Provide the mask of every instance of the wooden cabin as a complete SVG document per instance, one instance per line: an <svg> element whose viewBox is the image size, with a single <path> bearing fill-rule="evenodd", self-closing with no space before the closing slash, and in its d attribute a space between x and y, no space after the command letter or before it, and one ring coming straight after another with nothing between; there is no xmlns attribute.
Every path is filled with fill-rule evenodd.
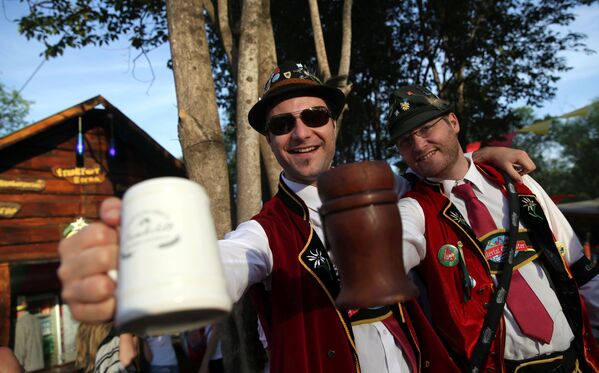
<svg viewBox="0 0 599 373"><path fill-rule="evenodd" d="M46 368L67 364L74 359L74 336L77 324L70 318L68 309L60 300L60 282L55 274L58 267L57 245L66 226L81 217L88 221L97 220L99 203L108 196L121 196L128 187L142 180L163 176L187 177L183 163L170 154L133 122L101 96L96 96L0 139L0 345L14 347L15 303L18 297L26 297L30 312L39 317L42 322Z"/></svg>

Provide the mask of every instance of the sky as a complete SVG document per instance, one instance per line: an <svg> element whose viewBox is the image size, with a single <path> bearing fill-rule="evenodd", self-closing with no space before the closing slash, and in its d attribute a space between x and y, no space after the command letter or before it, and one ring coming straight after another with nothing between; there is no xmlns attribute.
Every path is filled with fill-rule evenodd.
<svg viewBox="0 0 599 373"><path fill-rule="evenodd" d="M26 99L33 102L30 112L26 119L28 123L33 123L100 94L125 114L172 154L179 158L182 152L178 140L176 98L173 74L166 66L171 53L167 44L149 53L149 61L142 57L134 61L137 52L127 47L127 42L118 42L107 47L88 47L81 49L67 49L62 56L45 61L40 55L43 50L42 44L35 40L28 40L17 32L17 24L13 21L26 13L26 5L17 0L0 0L0 81L10 89L22 90L21 95ZM534 110L538 117L548 115L557 116L582 107L599 97L599 53L588 55L581 52L567 52L563 54L572 69L562 75L556 86L557 92L554 99L544 102L541 108ZM590 48L599 52L599 4L576 9L577 19L566 29L587 34L586 44Z"/></svg>

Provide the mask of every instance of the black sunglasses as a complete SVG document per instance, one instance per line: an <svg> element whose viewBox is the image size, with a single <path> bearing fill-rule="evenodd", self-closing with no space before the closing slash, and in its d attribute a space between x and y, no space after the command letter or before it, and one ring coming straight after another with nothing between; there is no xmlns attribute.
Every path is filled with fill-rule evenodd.
<svg viewBox="0 0 599 373"><path fill-rule="evenodd" d="M328 123L330 118L332 118L332 114L326 107L316 106L293 112L276 115L270 118L267 122L266 127L268 131L275 135L282 135L291 132L295 126L296 118L299 115L303 123L309 127L314 128L323 126Z"/></svg>

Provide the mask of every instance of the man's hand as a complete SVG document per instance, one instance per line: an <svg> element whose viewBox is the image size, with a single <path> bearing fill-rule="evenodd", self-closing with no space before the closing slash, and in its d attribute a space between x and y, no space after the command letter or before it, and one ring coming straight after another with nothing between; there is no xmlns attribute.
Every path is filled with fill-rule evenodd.
<svg viewBox="0 0 599 373"><path fill-rule="evenodd" d="M116 198L107 198L100 207L100 222L91 224L73 236L61 240L58 249L61 261L58 271L58 275L62 283L62 297L68 304L75 319L86 322L102 322L112 319L116 307L115 294L116 283L106 274L110 270L116 269L118 254L118 235L117 228L120 223L120 215L121 201Z"/></svg>
<svg viewBox="0 0 599 373"><path fill-rule="evenodd" d="M532 160L525 151L521 150L504 147L496 147L491 146L487 147L484 147L473 153L473 160L476 162L487 163L505 171L517 182L522 182L522 175L527 174L535 170L536 166Z"/></svg>

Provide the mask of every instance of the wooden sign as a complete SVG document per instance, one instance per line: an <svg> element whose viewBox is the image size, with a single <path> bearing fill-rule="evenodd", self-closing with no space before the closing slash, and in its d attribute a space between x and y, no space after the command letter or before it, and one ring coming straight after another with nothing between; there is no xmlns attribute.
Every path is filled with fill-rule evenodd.
<svg viewBox="0 0 599 373"><path fill-rule="evenodd" d="M0 218L10 218L14 217L21 208L21 205L17 203L7 202L0 202Z"/></svg>
<svg viewBox="0 0 599 373"><path fill-rule="evenodd" d="M0 178L0 191L5 190L35 191L40 191L44 190L46 185L44 180L39 179L37 180L30 180L10 179L6 179Z"/></svg>
<svg viewBox="0 0 599 373"><path fill-rule="evenodd" d="M67 168L56 167L52 168L52 172L56 177L64 179L74 184L99 184L105 182L105 174L101 171L100 165L92 168L83 167Z"/></svg>

